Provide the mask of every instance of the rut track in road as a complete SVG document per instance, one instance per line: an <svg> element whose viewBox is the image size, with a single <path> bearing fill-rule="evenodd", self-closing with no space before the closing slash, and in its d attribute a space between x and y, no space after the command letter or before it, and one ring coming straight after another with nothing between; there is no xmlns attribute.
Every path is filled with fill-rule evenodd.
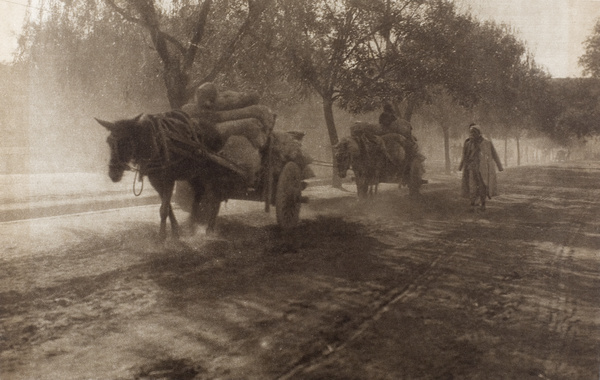
<svg viewBox="0 0 600 380"><path fill-rule="evenodd" d="M592 289L597 289L597 272L592 268L587 268L580 261L586 262L586 243L577 240L584 239L594 217L600 213L597 202L598 190L592 186L589 177L582 187L573 187L582 183L569 183L570 178L562 178L561 168L553 168L547 175L554 178L530 178L522 190L535 193L527 203L524 211L540 218L540 214L546 216L541 223L528 226L539 228L538 239L552 243L530 253L531 257L527 257L537 270L531 274L530 283L537 286L537 299L531 299L520 307L531 308L531 319L538 322L540 326L547 326L546 334L556 337L549 346L541 349L539 358L544 363L539 378L548 378L543 373L556 374L567 374L571 378L578 378L580 374L570 361L565 360L575 347L582 347L578 344L579 336L586 328L585 324L592 320L599 319L589 315L597 312L586 307L586 286ZM591 174L590 169L584 170L578 168L583 177ZM555 219L556 214L564 218ZM555 207L555 213L548 212ZM556 186L547 185L558 182ZM536 184L531 185L530 180Z"/></svg>
<svg viewBox="0 0 600 380"><path fill-rule="evenodd" d="M310 370L319 366L325 360L334 354L343 350L351 343L361 336L371 325L382 317L395 304L406 301L419 296L422 287L432 281L436 276L434 272L441 262L451 260L456 249L447 249L433 251L427 249L427 253L433 253L437 254L425 269L411 280L408 284L398 288L394 288L386 292L384 297L385 301L369 316L361 321L347 339L327 345L326 349L305 354L301 359L277 379L282 380L290 379L301 372L306 370ZM423 249L414 248L414 251L423 251Z"/></svg>
<svg viewBox="0 0 600 380"><path fill-rule="evenodd" d="M560 343L558 349L549 351L544 363L553 373L568 373L569 371L561 357L566 350L577 338L573 327L579 322L578 317L579 312L577 298L572 295L568 284L570 273L565 267L574 261L574 240L581 235L585 225L585 219L589 216L581 212L570 225L575 227L567 232L563 232L565 236L559 246L554 249L554 254L546 262L546 267L556 272L553 280L558 282L561 292L549 298L547 304L538 304L535 313L540 322L547 324L551 333L558 335ZM556 190L549 186L545 186L540 189L538 196L529 201L528 208L532 209L539 205L544 205L555 199ZM593 192L589 189L584 192L584 199L593 199Z"/></svg>

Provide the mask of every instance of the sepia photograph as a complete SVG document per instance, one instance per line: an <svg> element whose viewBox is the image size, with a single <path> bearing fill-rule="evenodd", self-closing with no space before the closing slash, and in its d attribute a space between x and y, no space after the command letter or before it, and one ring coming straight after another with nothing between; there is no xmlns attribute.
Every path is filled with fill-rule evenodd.
<svg viewBox="0 0 600 380"><path fill-rule="evenodd" d="M600 380L600 0L0 0L0 380Z"/></svg>

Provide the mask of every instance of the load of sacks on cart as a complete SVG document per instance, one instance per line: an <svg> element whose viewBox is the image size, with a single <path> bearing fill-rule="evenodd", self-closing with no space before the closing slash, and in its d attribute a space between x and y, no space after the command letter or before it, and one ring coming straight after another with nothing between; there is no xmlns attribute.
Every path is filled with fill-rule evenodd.
<svg viewBox="0 0 600 380"><path fill-rule="evenodd" d="M269 107L260 103L260 95L256 92L241 92L229 90L219 91L214 83L208 82L198 87L192 100L181 109L194 119L212 123L224 143L218 154L242 168L247 174L247 183L253 183L259 179L265 153L269 148L274 172L280 171L284 164L290 161L295 162L303 171L303 178L315 177L309 165L313 161L301 148L303 133L274 131L276 116Z"/></svg>

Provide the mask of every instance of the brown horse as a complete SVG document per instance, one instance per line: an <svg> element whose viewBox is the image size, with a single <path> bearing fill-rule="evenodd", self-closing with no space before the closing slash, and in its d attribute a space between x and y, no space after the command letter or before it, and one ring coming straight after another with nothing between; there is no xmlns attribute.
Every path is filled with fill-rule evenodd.
<svg viewBox="0 0 600 380"><path fill-rule="evenodd" d="M411 195L418 195L422 180L422 161L418 159L408 161L404 146L406 142L404 137L398 134L392 133L381 135L366 134L359 136L342 138L334 148L334 158L340 178L345 178L349 169L354 171L358 197L362 199L376 194L378 183L399 183L403 180L402 175L406 170L410 171L408 187Z"/></svg>
<svg viewBox="0 0 600 380"><path fill-rule="evenodd" d="M380 182L380 169L385 163L385 156L378 150L369 150L367 144L362 139L351 137L341 138L339 143L334 147L335 153L335 158L338 174L340 178L345 178L349 169L354 172L357 189L358 197L362 199L374 195L377 191L377 187Z"/></svg>
<svg viewBox="0 0 600 380"><path fill-rule="evenodd" d="M199 146L209 151L218 151L223 143L214 125L194 122L183 111L171 111L161 114L150 115L141 114L134 118L111 122L95 119L111 133L106 140L110 148L109 176L114 183L120 181L125 170L134 167L139 171L140 176L147 176L152 186L158 193L161 199L160 214L161 219L159 236L162 241L166 238L166 220L168 216L171 226L173 238L179 238L179 227L171 205L171 200L176 180L187 180L194 190L195 208L205 191L203 177L206 173L206 162L194 154ZM193 223L197 220L196 211L191 214Z"/></svg>

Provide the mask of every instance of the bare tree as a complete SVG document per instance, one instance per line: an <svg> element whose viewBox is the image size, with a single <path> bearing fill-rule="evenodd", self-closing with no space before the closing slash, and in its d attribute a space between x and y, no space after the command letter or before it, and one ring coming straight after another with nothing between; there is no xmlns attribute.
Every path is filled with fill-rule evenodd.
<svg viewBox="0 0 600 380"><path fill-rule="evenodd" d="M158 7L160 2L152 0L128 0L122 5L118 4L113 0L104 0L111 8L126 20L137 24L146 29L151 39L153 46L163 65L163 78L166 88L169 101L172 108L177 108L185 104L194 88L201 83L215 80L218 74L224 70L244 38L247 37L253 25L257 23L267 4L267 0L247 0L247 10L246 17L233 35L223 48L211 67L202 78L192 81L191 74L201 45L206 34L209 14L213 5L214 0L205 0L198 5L197 9L190 9L194 16L187 20L190 24L190 31L187 35L177 36L169 33L168 25L178 16L178 12L172 12L170 18L163 15L164 11ZM189 2L182 2L181 5L185 5L189 8ZM170 23L162 22L166 19Z"/></svg>

